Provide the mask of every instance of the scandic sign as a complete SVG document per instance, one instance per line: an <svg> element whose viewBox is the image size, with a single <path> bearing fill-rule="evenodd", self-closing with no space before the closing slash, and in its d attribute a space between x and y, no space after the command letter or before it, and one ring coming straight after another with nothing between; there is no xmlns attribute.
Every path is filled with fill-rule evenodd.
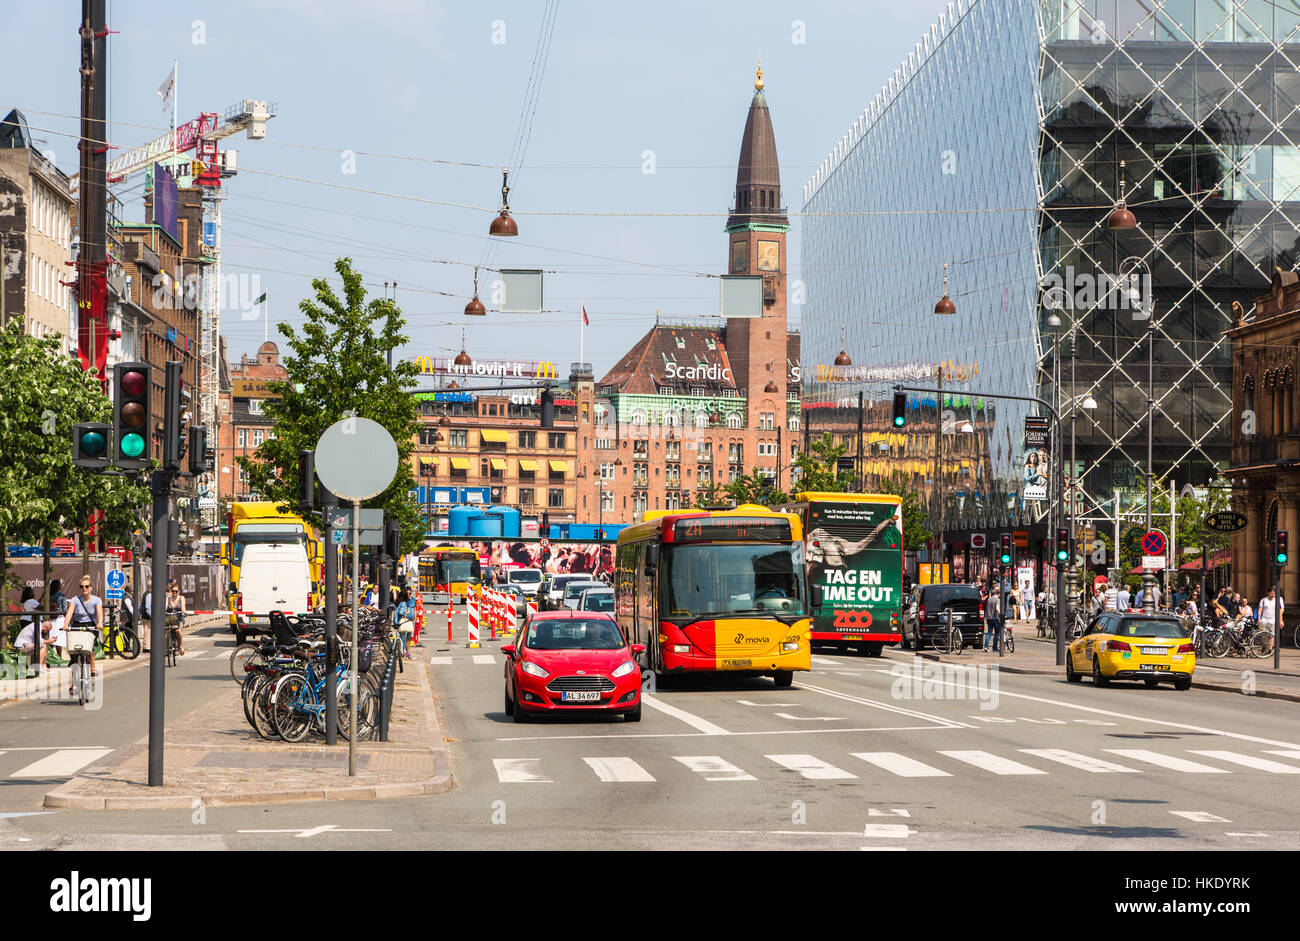
<svg viewBox="0 0 1300 941"><path fill-rule="evenodd" d="M485 361L473 360L467 365L457 365L452 358L423 356L414 357L412 361L421 374L448 374L462 376L478 376L496 378L547 378L554 379L558 378L557 367L553 361L529 362L523 361Z"/></svg>

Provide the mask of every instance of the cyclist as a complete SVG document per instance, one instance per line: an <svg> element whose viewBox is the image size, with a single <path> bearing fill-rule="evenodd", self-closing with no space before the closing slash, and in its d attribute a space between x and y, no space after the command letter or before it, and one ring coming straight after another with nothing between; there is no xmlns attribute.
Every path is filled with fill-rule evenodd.
<svg viewBox="0 0 1300 941"><path fill-rule="evenodd" d="M175 580L169 580L165 600L165 612L168 623L168 629L176 632L179 647L178 655L184 656L186 652L183 645L183 633L182 629L187 611L185 601L180 592L178 584ZM176 626L171 625L171 621L174 616L176 620Z"/></svg>
<svg viewBox="0 0 1300 941"><path fill-rule="evenodd" d="M397 605L392 608L391 615L392 623L396 626L404 654L407 659L411 659L410 648L411 639L414 628L415 604L409 588L402 588Z"/></svg>
<svg viewBox="0 0 1300 941"><path fill-rule="evenodd" d="M96 642L102 634L103 628L104 606L101 599L93 593L90 575L82 575L80 582L80 595L70 600L67 612L68 616L67 629L95 631ZM93 647L85 653L89 660L91 678L97 677ZM70 695L77 695L77 689L75 685L69 688Z"/></svg>

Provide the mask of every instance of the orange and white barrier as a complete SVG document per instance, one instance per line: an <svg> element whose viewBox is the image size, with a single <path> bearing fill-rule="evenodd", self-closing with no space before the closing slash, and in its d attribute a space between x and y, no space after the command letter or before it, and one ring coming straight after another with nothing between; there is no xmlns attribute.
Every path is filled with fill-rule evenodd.
<svg viewBox="0 0 1300 941"><path fill-rule="evenodd" d="M506 628L509 632L509 636L513 637L517 632L519 627L517 613L517 607L513 600L512 596L507 607L506 612L507 616L506 621Z"/></svg>
<svg viewBox="0 0 1300 941"><path fill-rule="evenodd" d="M469 637L467 646L471 648L479 648L481 645L479 639L479 606L477 597L470 595L467 599L468 627Z"/></svg>
<svg viewBox="0 0 1300 941"><path fill-rule="evenodd" d="M538 613L538 604L534 596L527 599L527 615L529 618Z"/></svg>

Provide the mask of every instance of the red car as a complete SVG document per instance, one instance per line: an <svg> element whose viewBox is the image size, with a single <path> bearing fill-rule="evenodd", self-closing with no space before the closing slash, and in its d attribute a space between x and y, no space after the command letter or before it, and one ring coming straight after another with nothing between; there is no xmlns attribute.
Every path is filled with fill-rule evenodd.
<svg viewBox="0 0 1300 941"><path fill-rule="evenodd" d="M500 649L508 657L505 666L505 713L521 724L536 714L606 711L621 713L628 722L641 720L641 671L634 658L646 649L640 644L629 646L613 618L600 612L564 610L536 613L521 631L518 644L506 644Z"/></svg>

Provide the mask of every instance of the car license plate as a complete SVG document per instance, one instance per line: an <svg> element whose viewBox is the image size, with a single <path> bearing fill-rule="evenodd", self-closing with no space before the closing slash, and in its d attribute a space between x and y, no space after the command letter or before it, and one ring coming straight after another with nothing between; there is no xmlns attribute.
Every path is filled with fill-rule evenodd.
<svg viewBox="0 0 1300 941"><path fill-rule="evenodd" d="M724 659L720 662L723 668L742 668L752 666L752 659Z"/></svg>
<svg viewBox="0 0 1300 941"><path fill-rule="evenodd" d="M848 640L863 640L863 635L859 634L842 634L843 639Z"/></svg>
<svg viewBox="0 0 1300 941"><path fill-rule="evenodd" d="M599 702L601 694L597 691L565 691L562 694L562 702Z"/></svg>
<svg viewBox="0 0 1300 941"><path fill-rule="evenodd" d="M1166 664L1154 664L1144 663L1139 665L1139 669L1143 671L1170 671L1170 666Z"/></svg>
<svg viewBox="0 0 1300 941"><path fill-rule="evenodd" d="M1164 655L1169 652L1167 647L1141 647L1140 650L1143 655Z"/></svg>

